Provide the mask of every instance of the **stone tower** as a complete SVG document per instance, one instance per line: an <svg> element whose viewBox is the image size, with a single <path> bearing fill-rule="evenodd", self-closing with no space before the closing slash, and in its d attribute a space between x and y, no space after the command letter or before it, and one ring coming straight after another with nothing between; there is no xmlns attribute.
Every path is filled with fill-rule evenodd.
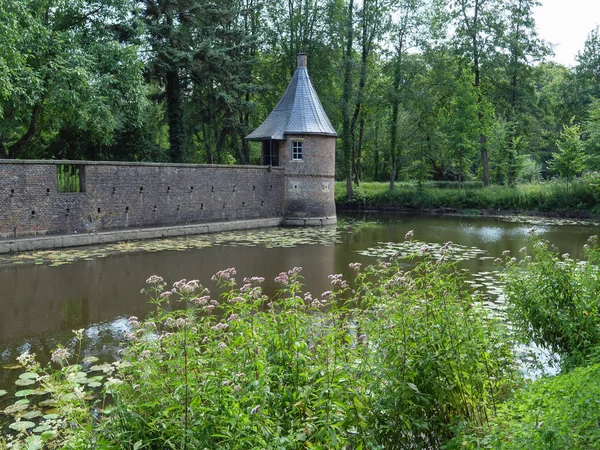
<svg viewBox="0 0 600 450"><path fill-rule="evenodd" d="M285 225L318 225L333 224L337 221L334 198L335 148L337 134L330 123L311 82L307 69L307 54L297 54L298 66L283 96L275 108L261 125L245 139L262 142L263 165L284 166L285 178L285 198L283 216Z"/></svg>

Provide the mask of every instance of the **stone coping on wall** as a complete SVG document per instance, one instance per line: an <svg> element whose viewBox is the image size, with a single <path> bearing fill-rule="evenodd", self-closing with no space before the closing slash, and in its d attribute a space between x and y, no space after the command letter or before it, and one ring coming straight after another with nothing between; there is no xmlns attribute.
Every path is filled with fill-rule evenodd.
<svg viewBox="0 0 600 450"><path fill-rule="evenodd" d="M213 164L200 164L178 163L146 162L110 161L97 161L75 160L35 160L13 159L0 159L0 164L20 164L43 165L77 165L100 166L130 166L153 167L166 167L189 168L236 168L262 170L268 169L277 170L284 170L284 167L263 165L235 165Z"/></svg>
<svg viewBox="0 0 600 450"><path fill-rule="evenodd" d="M280 226L284 223L281 217L268 218L187 225L110 231L94 233L35 237L0 241L0 254L6 253L64 248L82 246L102 244L122 241L166 238L228 231L274 227Z"/></svg>
<svg viewBox="0 0 600 450"><path fill-rule="evenodd" d="M337 222L337 216L332 216L328 217L318 217L296 218L283 218L283 225L291 227L316 226L320 226L335 225Z"/></svg>

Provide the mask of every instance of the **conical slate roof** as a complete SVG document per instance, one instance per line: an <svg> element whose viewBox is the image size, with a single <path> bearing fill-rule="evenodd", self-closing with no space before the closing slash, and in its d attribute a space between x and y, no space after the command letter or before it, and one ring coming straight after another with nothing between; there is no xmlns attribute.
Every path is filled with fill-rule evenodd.
<svg viewBox="0 0 600 450"><path fill-rule="evenodd" d="M306 54L298 54L298 66L282 98L271 113L261 125L246 137L246 139L259 141L266 140L285 140L285 135L294 134L312 134L330 136L337 136L323 108L309 77L306 65Z"/></svg>

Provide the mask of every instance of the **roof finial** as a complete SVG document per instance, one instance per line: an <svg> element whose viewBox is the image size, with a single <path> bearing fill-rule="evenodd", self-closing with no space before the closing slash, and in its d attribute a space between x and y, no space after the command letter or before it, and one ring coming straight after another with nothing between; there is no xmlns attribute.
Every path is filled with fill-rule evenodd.
<svg viewBox="0 0 600 450"><path fill-rule="evenodd" d="M307 67L307 54L305 53L298 53L297 56L297 67L299 68L303 67Z"/></svg>

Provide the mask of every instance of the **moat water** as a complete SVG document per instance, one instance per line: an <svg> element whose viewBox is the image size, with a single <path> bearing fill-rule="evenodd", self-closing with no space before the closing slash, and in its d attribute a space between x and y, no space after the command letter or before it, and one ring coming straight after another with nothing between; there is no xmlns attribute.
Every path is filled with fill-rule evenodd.
<svg viewBox="0 0 600 450"><path fill-rule="evenodd" d="M17 371L6 369L23 352L35 353L41 362L48 361L51 352L59 343L69 348L73 345L73 330L85 328L83 356L95 356L105 361L114 360L129 328L127 318L132 315L143 317L153 309L146 296L140 293L149 275L158 274L170 284L182 278L199 280L207 288L217 290L209 278L223 268L236 267L240 281L245 276L265 276L267 293L275 290L274 278L282 271L301 265L308 291L319 293L331 289L327 276L335 272L351 276L348 266L351 262L372 263L399 248L408 230L414 230L414 239L432 245L452 241L464 256L460 264L473 274L472 285L486 294L486 304L491 308L500 307L499 290L494 278L498 268L493 261L506 249L517 255L520 248L528 244L529 230L534 226L538 234L575 258L583 258L583 246L590 235L600 234L600 226L592 223L535 219L400 215L375 213L355 215L340 215L338 227L298 229L287 228L234 232L186 238L130 243L47 252L27 253L0 257L0 389L12 390L12 383Z"/></svg>

